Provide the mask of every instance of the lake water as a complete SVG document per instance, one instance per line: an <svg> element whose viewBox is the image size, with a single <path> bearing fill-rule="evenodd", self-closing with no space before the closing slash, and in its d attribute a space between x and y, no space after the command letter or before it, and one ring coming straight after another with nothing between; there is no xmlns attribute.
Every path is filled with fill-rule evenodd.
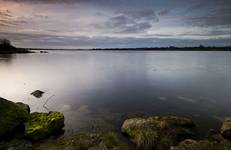
<svg viewBox="0 0 231 150"><path fill-rule="evenodd" d="M200 134L204 134L209 128L219 128L222 119L226 116L231 116L231 52L184 52L180 51L168 52L162 52L158 51L152 52L130 51L121 52L117 51L49 51L48 55L39 53L10 55L0 56L0 96L13 101L20 101L29 104L32 111L62 111L65 115L65 127L66 133L85 130L118 130L124 119L132 116L149 114L160 115L175 115L191 117L198 126L198 130ZM46 91L43 97L38 99L29 94L36 90Z"/></svg>

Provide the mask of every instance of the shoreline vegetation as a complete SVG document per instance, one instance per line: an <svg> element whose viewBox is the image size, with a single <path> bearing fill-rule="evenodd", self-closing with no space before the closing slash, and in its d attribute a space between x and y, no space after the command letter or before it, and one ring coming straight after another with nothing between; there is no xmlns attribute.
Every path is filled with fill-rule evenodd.
<svg viewBox="0 0 231 150"><path fill-rule="evenodd" d="M23 48L17 48L13 46L12 46L10 41L6 39L0 39L0 54L8 54L23 53L33 53L27 49Z"/></svg>
<svg viewBox="0 0 231 150"><path fill-rule="evenodd" d="M0 150L127 150L131 149L144 150L207 150L205 149L214 150L226 150L231 149L231 118L225 118L219 131L209 129L207 136L203 139L197 139L196 132L198 128L190 118L174 116L151 116L137 117L125 119L121 127L120 133L114 131L102 132L78 132L68 135L64 135L60 134L64 125L64 115L60 112L51 112L47 113L39 112L35 112L31 113L28 105L20 102L15 103L0 97Z"/></svg>

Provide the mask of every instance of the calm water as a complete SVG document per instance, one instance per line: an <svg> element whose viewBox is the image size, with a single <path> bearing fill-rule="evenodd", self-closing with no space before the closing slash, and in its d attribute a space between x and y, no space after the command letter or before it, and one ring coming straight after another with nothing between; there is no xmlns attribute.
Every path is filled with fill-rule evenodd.
<svg viewBox="0 0 231 150"><path fill-rule="evenodd" d="M122 122L126 117L131 116L147 114L164 115L170 114L191 117L198 125L199 132L202 133L211 128L218 128L224 116L231 116L231 52L143 52L131 51L127 52L109 51L85 52L81 51L77 52L71 51L52 51L48 54L25 54L0 56L0 96L16 102L17 101L25 102L31 106L32 111L62 111L66 116L65 125L66 133L82 130L96 130L119 129ZM42 98L38 99L29 94L35 90L41 90L46 92ZM49 99L45 106L42 105Z"/></svg>

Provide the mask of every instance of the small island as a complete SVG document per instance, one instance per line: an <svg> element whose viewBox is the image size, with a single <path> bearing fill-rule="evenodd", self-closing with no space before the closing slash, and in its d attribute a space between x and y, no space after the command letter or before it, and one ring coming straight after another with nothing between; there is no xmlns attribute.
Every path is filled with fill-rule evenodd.
<svg viewBox="0 0 231 150"><path fill-rule="evenodd" d="M0 39L0 54L8 54L23 53L30 53L32 52L28 50L23 48L17 48L11 45L11 42L7 39Z"/></svg>

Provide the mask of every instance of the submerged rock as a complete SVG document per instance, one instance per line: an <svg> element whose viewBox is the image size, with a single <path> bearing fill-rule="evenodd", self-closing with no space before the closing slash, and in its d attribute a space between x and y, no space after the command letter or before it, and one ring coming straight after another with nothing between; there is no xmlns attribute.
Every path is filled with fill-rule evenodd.
<svg viewBox="0 0 231 150"><path fill-rule="evenodd" d="M16 104L24 110L29 113L30 113L30 109L29 105L25 104L21 102L17 102Z"/></svg>
<svg viewBox="0 0 231 150"><path fill-rule="evenodd" d="M152 116L150 117L144 117L128 119L124 122L121 129L122 133L124 133L130 137L133 142L137 145L137 149L142 149L149 150L153 149L162 150L169 150L171 146L175 145L179 142L185 139L193 137L195 124L190 119L181 117L169 116L162 117L158 116Z"/></svg>
<svg viewBox="0 0 231 150"><path fill-rule="evenodd" d="M71 135L67 135L60 138L56 140L47 140L42 144L37 147L36 150L43 150L47 149L52 150L64 150L62 149L69 150L128 150L128 146L122 141L118 138L118 135L112 132L106 134L86 133L79 133Z"/></svg>
<svg viewBox="0 0 231 150"><path fill-rule="evenodd" d="M231 139L231 117L227 118L226 117L222 124L222 126L220 130L221 134L226 138Z"/></svg>
<svg viewBox="0 0 231 150"><path fill-rule="evenodd" d="M29 139L35 141L40 140L44 138L61 129L64 125L64 117L63 113L58 112L40 113L34 112L36 113L31 113L31 114L28 121L25 124L25 136Z"/></svg>
<svg viewBox="0 0 231 150"><path fill-rule="evenodd" d="M45 92L38 90L35 91L30 94L34 96L37 98L41 98Z"/></svg>
<svg viewBox="0 0 231 150"><path fill-rule="evenodd" d="M19 126L24 122L26 121L29 115L29 113L16 104L12 102L2 98L0 98L0 139L4 137L5 136L9 135L15 131L15 129Z"/></svg>
<svg viewBox="0 0 231 150"><path fill-rule="evenodd" d="M46 51L40 51L40 53L49 53Z"/></svg>

